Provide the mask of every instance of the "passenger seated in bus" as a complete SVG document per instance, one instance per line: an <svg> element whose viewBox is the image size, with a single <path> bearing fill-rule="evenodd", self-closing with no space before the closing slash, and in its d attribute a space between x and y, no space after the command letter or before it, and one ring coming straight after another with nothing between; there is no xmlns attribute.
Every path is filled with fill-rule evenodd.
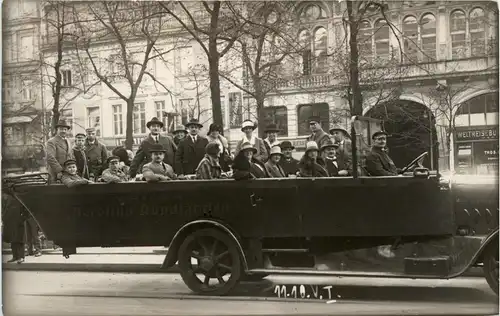
<svg viewBox="0 0 500 316"><path fill-rule="evenodd" d="M329 176L328 172L325 167L325 163L323 159L319 155L319 151L317 143L314 141L308 141L306 145L306 150L304 154L299 163L299 177L327 177Z"/></svg>
<svg viewBox="0 0 500 316"><path fill-rule="evenodd" d="M283 169L280 165L279 163L282 158L283 160L283 154L279 145L275 145L273 146L272 146L269 152L269 159L265 164L265 168L268 175L272 178L282 178L287 177Z"/></svg>
<svg viewBox="0 0 500 316"><path fill-rule="evenodd" d="M280 147L284 156L281 158L279 163L280 165L283 169L287 177L290 175L296 176L297 172L299 171L298 166L299 162L300 161L292 157L292 152L295 148L290 141L285 141L281 142Z"/></svg>
<svg viewBox="0 0 500 316"><path fill-rule="evenodd" d="M204 158L200 162L196 170L196 179L219 179L223 177L222 169L219 161L219 157L221 152L220 144L215 142L207 144L205 149L206 153Z"/></svg>
<svg viewBox="0 0 500 316"><path fill-rule="evenodd" d="M177 178L172 167L163 161L166 151L161 144L152 144L149 148L149 152L151 153L152 161L144 165L142 169L143 177L147 182L155 182L173 180L177 179Z"/></svg>
<svg viewBox="0 0 500 316"><path fill-rule="evenodd" d="M389 156L386 149L387 139L387 133L382 131L376 131L372 136L373 143L371 151L367 155L365 160L366 162L366 169L370 176L398 176L398 170L391 158Z"/></svg>
<svg viewBox="0 0 500 316"><path fill-rule="evenodd" d="M112 150L112 155L118 157L119 159L119 164L118 166L124 173L129 174L130 166L133 159L133 152L132 154L132 158L131 156L128 150L127 150L122 146L121 146Z"/></svg>
<svg viewBox="0 0 500 316"><path fill-rule="evenodd" d="M330 177L335 177L339 176L339 162L336 156L336 150L339 146L338 143L334 143L332 140L328 140L321 146L320 151L320 157L324 160L326 169Z"/></svg>
<svg viewBox="0 0 500 316"><path fill-rule="evenodd" d="M65 185L70 188L88 184L93 182L89 180L85 179L81 177L77 174L77 168L76 161L72 159L68 159L70 160L65 161L63 165L64 170L63 170L61 178L61 182Z"/></svg>
<svg viewBox="0 0 500 316"><path fill-rule="evenodd" d="M268 176L264 166L261 162L252 156L257 153L257 149L252 146L249 142L244 142L241 146L240 150L236 156L233 163L232 167L233 171L233 178L236 180L244 180L249 179L264 178Z"/></svg>
<svg viewBox="0 0 500 316"><path fill-rule="evenodd" d="M119 164L121 159L117 156L112 156L107 159L107 162L108 168L104 170L101 177L104 182L109 183L118 183L127 182L128 180L128 174L122 171Z"/></svg>

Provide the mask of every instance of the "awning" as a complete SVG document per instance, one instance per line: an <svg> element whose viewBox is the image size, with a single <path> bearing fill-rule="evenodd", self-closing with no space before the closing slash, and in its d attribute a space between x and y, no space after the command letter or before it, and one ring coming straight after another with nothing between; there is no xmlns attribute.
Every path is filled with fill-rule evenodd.
<svg viewBox="0 0 500 316"><path fill-rule="evenodd" d="M35 119L29 116L16 116L14 117L10 117L2 119L2 124L13 124L26 123L30 123Z"/></svg>

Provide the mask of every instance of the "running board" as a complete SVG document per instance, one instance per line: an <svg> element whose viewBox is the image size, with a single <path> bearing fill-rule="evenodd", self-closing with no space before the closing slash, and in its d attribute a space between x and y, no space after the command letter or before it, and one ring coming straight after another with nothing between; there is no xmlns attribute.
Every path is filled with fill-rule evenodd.
<svg viewBox="0 0 500 316"><path fill-rule="evenodd" d="M289 269L285 268L278 268L274 269L251 269L246 271L247 274L266 274L289 275L304 275L327 276L352 277L369 277L392 278L400 278L423 279L448 279L456 276L421 275L412 275L400 273L378 272L349 271L335 271L319 270L303 268L304 269L298 268Z"/></svg>

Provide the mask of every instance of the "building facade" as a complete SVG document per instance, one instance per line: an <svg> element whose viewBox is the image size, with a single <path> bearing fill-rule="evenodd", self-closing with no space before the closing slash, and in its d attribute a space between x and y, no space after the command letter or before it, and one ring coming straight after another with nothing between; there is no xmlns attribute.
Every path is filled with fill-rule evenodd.
<svg viewBox="0 0 500 316"><path fill-rule="evenodd" d="M38 1L26 0L6 0L3 4L3 27L2 31L3 39L2 108L2 168L5 170L22 168L24 157L34 144L43 143L42 128L43 123L40 78L39 32L41 20L39 12Z"/></svg>

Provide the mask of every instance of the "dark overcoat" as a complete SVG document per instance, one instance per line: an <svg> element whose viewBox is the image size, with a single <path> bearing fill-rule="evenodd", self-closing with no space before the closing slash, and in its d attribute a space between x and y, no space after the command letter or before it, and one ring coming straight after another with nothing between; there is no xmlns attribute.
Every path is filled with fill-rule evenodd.
<svg viewBox="0 0 500 316"><path fill-rule="evenodd" d="M398 170L394 163L385 150L376 147L372 147L371 151L366 157L366 168L371 176L394 176L398 175Z"/></svg>
<svg viewBox="0 0 500 316"><path fill-rule="evenodd" d="M106 161L108 157L107 147L96 139L91 145L87 139L85 145L85 152L87 160L87 164L90 174L93 174L95 178L100 176L104 170L106 165Z"/></svg>
<svg viewBox="0 0 500 316"><path fill-rule="evenodd" d="M47 141L47 145L46 147L48 171L51 177L52 182L53 180L54 182L58 173L63 171L63 166L64 162L70 159L74 159L71 145L68 139L64 139L58 135L57 135Z"/></svg>
<svg viewBox="0 0 500 316"><path fill-rule="evenodd" d="M205 149L208 143L207 138L199 135L197 137L196 143L194 143L190 135L187 135L179 144L175 157L175 162L174 166L175 170L178 175L182 175L195 174L198 166L201 161L205 156Z"/></svg>
<svg viewBox="0 0 500 316"><path fill-rule="evenodd" d="M323 159L320 157L317 158L316 162L311 160L311 159L304 155L299 164L299 168L300 176L303 177L329 177L328 171L326 169L326 165Z"/></svg>
<svg viewBox="0 0 500 316"><path fill-rule="evenodd" d="M151 154L149 150L150 146L156 143L151 134L142 140L141 144L132 162L131 163L129 172L132 179L138 174L142 173L142 167L147 163L151 162ZM176 149L177 149L173 139L169 136L159 135L159 144L161 144L166 151L165 156L163 161L170 166L174 166Z"/></svg>
<svg viewBox="0 0 500 316"><path fill-rule="evenodd" d="M25 234L25 222L28 217L28 213L20 203L13 197L7 194L2 194L2 217L3 225L2 236L3 242L10 243L25 243L26 239Z"/></svg>
<svg viewBox="0 0 500 316"><path fill-rule="evenodd" d="M285 176L292 175L296 175L296 174L299 170L299 160L293 158L293 157L288 160L287 159L283 157L284 158L280 159L279 164L282 168L285 173Z"/></svg>

